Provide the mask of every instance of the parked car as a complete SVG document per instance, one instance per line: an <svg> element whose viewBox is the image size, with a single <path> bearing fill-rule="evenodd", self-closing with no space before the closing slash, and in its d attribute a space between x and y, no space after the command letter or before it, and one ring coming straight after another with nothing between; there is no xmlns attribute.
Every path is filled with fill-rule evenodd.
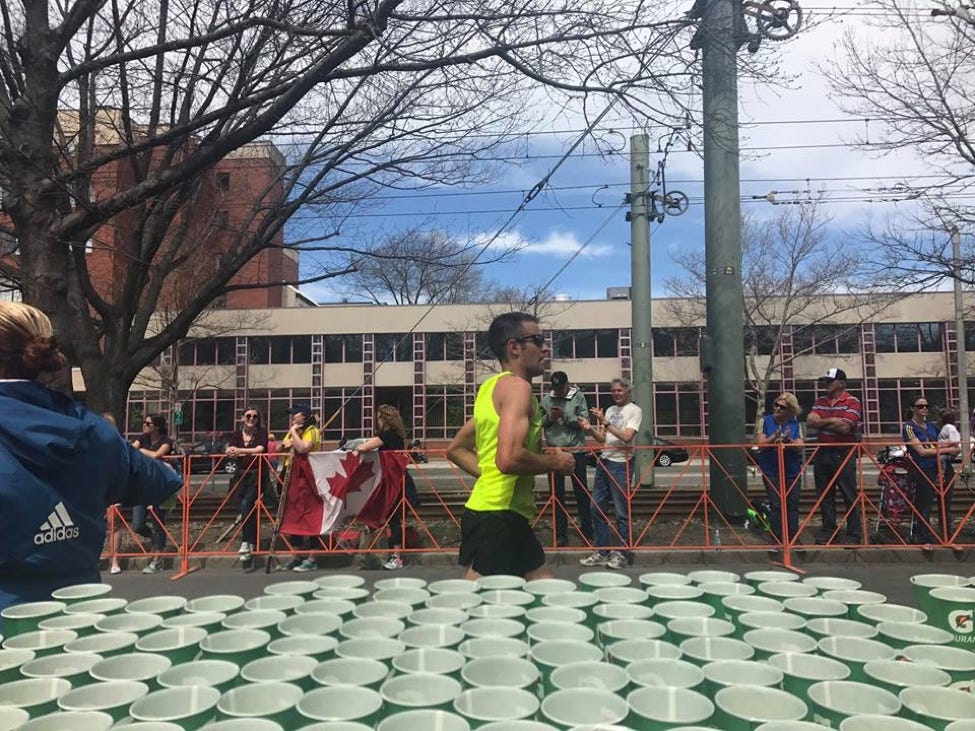
<svg viewBox="0 0 975 731"><path fill-rule="evenodd" d="M185 453L190 458L190 472L195 473L210 473L215 470L230 475L235 474L238 468L237 459L223 457L228 445L226 441L213 441L209 442L199 442L186 449Z"/></svg>
<svg viewBox="0 0 975 731"><path fill-rule="evenodd" d="M667 467L675 463L687 462L689 459L689 453L685 448L675 444L673 442L655 436L653 442L654 446L663 448L657 450L654 464L658 466Z"/></svg>

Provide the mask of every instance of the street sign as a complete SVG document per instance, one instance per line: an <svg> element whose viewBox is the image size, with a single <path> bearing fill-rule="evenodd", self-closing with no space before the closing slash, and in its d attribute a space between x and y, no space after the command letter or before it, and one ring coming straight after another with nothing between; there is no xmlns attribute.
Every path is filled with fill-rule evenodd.
<svg viewBox="0 0 975 731"><path fill-rule="evenodd" d="M175 426L180 426L183 422L183 413L180 411L174 411L172 414L172 421Z"/></svg>

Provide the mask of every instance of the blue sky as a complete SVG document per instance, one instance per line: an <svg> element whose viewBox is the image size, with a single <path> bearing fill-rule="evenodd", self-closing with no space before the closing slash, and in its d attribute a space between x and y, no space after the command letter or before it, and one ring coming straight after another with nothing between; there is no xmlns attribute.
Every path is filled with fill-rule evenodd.
<svg viewBox="0 0 975 731"><path fill-rule="evenodd" d="M907 205L875 201L840 202L851 195L878 199L886 196L882 188L924 170L922 163L906 154L881 156L847 146L880 130L873 122L846 117L838 108L816 66L828 60L841 34L856 18L816 23L781 48L783 77L796 77L787 88L741 83L742 211L758 217L773 216L783 210L759 199L774 190L779 201L803 199L822 191L834 236L853 236L868 220L881 221L904 212ZM520 287L551 282L550 291L579 299L603 299L607 287L629 285L630 230L621 209L606 222L629 188L628 129L614 133L606 123L598 133L601 144L588 140L555 174L548 189L535 198L518 220L497 239L503 243L520 243L523 249L508 262L490 265L484 274L490 279ZM495 183L474 189L431 190L415 196L392 192L364 230L405 228L421 221L478 242L490 237L557 160L553 157L569 146L576 135L563 133L533 138L524 161L504 167ZM667 188L681 190L691 198L690 208L682 217L671 216L651 229L652 295L658 298L667 295L663 282L678 271L672 257L676 251L704 248L703 170L700 158L678 141L667 158ZM339 301L335 285L326 282L305 288L318 301ZM650 135L651 171L660 159L656 135ZM556 273L590 237L592 241L557 278ZM555 129L583 127L562 120Z"/></svg>

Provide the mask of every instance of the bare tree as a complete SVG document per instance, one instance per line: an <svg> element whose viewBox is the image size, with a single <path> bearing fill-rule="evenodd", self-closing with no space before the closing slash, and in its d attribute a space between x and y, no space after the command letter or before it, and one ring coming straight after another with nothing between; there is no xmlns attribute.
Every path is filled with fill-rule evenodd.
<svg viewBox="0 0 975 731"><path fill-rule="evenodd" d="M387 236L348 259L347 268L352 272L342 279L345 292L357 298L363 297L378 304L391 302L398 305L409 305L433 303L442 304L483 301L487 285L483 275L484 265L507 260L513 251L507 249L481 257L483 246L476 243L466 243L442 231L426 231L416 227L400 233Z"/></svg>
<svg viewBox="0 0 975 731"><path fill-rule="evenodd" d="M283 229L289 225L289 246L318 255L319 267L303 281L340 276L347 254L357 247L340 239L341 226L350 212L386 188L461 184L492 174L486 153L509 150L507 134L529 121L539 123L573 100L599 108L614 98L617 112L675 127L682 119L693 59L686 49L690 31L679 0L593 0L583 5L565 0L455 2L255 0L232 3L191 0L131 0L21 3L0 0L0 183L6 215L5 232L17 237L17 257L4 259L1 275L19 282L24 298L49 313L72 361L82 369L91 408L122 413L129 384L159 353L185 336L200 312L235 288L267 286L267 281L238 282L234 276L263 251L284 246ZM237 213L230 227L199 202L215 164L265 139L277 174L251 196L254 207ZM173 274L188 267L201 273L192 297L163 330L150 333L149 325ZM93 248L112 251L115 274L110 292L98 287L85 253Z"/></svg>
<svg viewBox="0 0 975 731"><path fill-rule="evenodd" d="M763 418L767 391L788 361L781 348L782 341L791 335L795 340L827 324L834 325L833 337L858 331L861 324L876 317L897 299L896 295L878 292L862 276L844 243L829 235L830 220L817 203L789 207L769 220L744 219L742 226L746 371L757 407L756 424ZM667 280L666 289L675 298L668 303L669 314L680 324L697 326L705 320L705 260L703 251L693 251L674 258L683 273ZM808 353L809 349L799 347L791 354L791 359Z"/></svg>

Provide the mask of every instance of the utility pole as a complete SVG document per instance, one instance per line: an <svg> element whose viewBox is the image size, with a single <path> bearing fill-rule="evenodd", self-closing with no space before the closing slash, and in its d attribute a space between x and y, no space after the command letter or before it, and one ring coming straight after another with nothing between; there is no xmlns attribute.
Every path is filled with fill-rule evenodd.
<svg viewBox="0 0 975 731"><path fill-rule="evenodd" d="M960 245L961 236L957 227L951 227L951 236L953 263L954 293L954 311L956 335L956 366L958 382L959 426L961 437L961 459L962 471L966 473L970 471L970 410L968 396L967 360L962 282L962 269Z"/></svg>
<svg viewBox="0 0 975 731"><path fill-rule="evenodd" d="M743 445L746 439L744 390L745 374L743 323L742 249L740 236L739 165L736 17L741 7L733 0L707 0L701 22L703 90L703 143L704 165L707 348L711 362L706 364L708 389L709 439L712 446L710 461L710 492L716 506L727 517L742 517L746 514L747 468L745 451L742 447L713 448L717 445Z"/></svg>
<svg viewBox="0 0 975 731"><path fill-rule="evenodd" d="M627 216L631 229L631 350L634 400L643 410L642 424L635 441L637 446L647 446L653 444L654 424L654 403L652 369L651 301L648 196L649 198L649 144L647 134L631 135L630 171L631 191L629 196L630 210ZM639 484L653 486L652 450L636 450L635 470Z"/></svg>

